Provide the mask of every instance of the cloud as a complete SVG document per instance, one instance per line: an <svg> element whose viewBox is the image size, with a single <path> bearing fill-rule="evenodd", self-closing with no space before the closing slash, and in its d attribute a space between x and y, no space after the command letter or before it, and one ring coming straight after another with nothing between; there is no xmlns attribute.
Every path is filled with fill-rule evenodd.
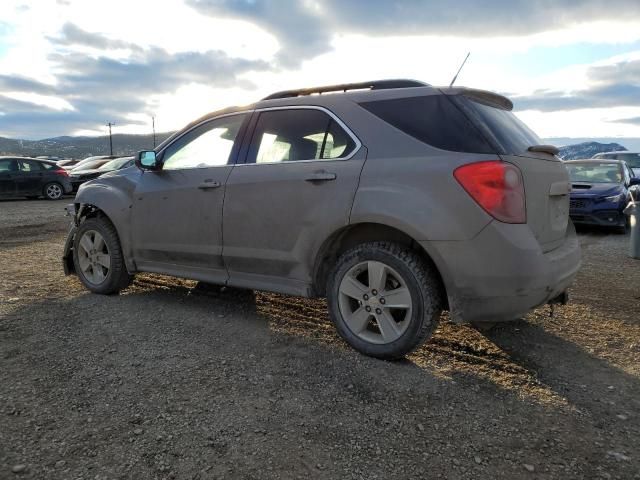
<svg viewBox="0 0 640 480"><path fill-rule="evenodd" d="M47 84L31 79L18 76L8 75L4 75L0 74L0 92L25 92L43 94L49 94L54 93L55 89L52 85Z"/></svg>
<svg viewBox="0 0 640 480"><path fill-rule="evenodd" d="M544 90L535 92L531 95L516 97L512 97L516 110L534 110L546 112L553 111L562 111L595 108L632 107L640 106L640 59L615 63L610 65L591 66L587 71L588 87L578 90L565 92Z"/></svg>
<svg viewBox="0 0 640 480"><path fill-rule="evenodd" d="M304 59L316 56L329 50L332 33L330 27L334 25L325 21L320 15L318 9L312 2L298 1L287 2L252 0L188 0L187 3L201 13L215 17L222 17L248 21L261 27L275 35L280 44L287 47L281 49L278 55L279 62L285 67L296 66Z"/></svg>
<svg viewBox="0 0 640 480"><path fill-rule="evenodd" d="M331 50L331 40L335 34L359 33L371 36L394 35L432 35L472 37L521 36L544 32L593 21L620 20L620 12L624 12L624 20L640 19L640 3L636 0L577 0L569 2L561 0L546 0L543 4L529 0L489 0L481 3L476 0L459 0L453 7L449 0L397 0L393 2L386 0L369 0L365 2L357 0L298 0L292 1L270 0L187 0L187 4L201 13L215 17L245 20L257 24L277 37L281 47L278 58L283 65L292 66Z"/></svg>
<svg viewBox="0 0 640 480"><path fill-rule="evenodd" d="M609 120L610 123L620 123L625 124L636 125L640 126L640 117L633 117L629 118L624 118L612 120Z"/></svg>
<svg viewBox="0 0 640 480"><path fill-rule="evenodd" d="M244 73L256 70L266 71L271 67L264 61L229 57L223 51L185 52L171 54L160 48L155 47L144 49L123 41L110 39L105 36L85 31L72 24L65 24L59 36L51 39L59 50L49 56L57 80L54 86L30 79L0 75L0 96L4 92L16 92L39 93L62 99L73 107L66 111L57 111L25 102L16 103L5 96L1 97L0 108L4 113L0 118L0 131L4 135L12 134L33 136L66 133L70 131L99 129L108 120L120 125L129 125L137 123L131 120L131 115L148 111L148 100L151 96L171 93L187 84L201 84L223 88L235 86L249 90L255 88L253 84L238 77ZM112 58L107 55L112 48L128 49L131 53L126 59ZM77 52L78 46L89 46L101 50L96 56Z"/></svg>
<svg viewBox="0 0 640 480"><path fill-rule="evenodd" d="M132 44L121 40L114 39L110 39L104 36L86 31L71 23L67 22L63 27L59 37L49 38L55 43L59 45L80 45L104 50L124 48L130 49L132 48L138 50L139 48Z"/></svg>

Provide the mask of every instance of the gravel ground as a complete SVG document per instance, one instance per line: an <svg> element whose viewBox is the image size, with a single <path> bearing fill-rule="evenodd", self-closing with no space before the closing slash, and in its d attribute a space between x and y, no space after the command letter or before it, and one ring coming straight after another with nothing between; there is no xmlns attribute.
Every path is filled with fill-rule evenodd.
<svg viewBox="0 0 640 480"><path fill-rule="evenodd" d="M146 479L275 478L366 479L423 478L470 479L640 479L640 261L626 257L627 237L595 231L581 232L584 265L572 293L572 303L549 316L549 308L540 308L521 321L505 324L484 335L467 326L454 326L444 318L432 341L402 362L386 362L364 357L345 346L329 323L324 302L265 293L201 288L196 283L154 275L139 275L133 285L119 296L104 297L86 293L75 277L63 277L60 258L67 225L62 209L66 202L0 201L0 479Z"/></svg>

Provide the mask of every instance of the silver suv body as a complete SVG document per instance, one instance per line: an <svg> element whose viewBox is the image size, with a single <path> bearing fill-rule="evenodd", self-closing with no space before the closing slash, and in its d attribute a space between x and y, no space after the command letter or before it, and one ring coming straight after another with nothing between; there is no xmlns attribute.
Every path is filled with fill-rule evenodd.
<svg viewBox="0 0 640 480"><path fill-rule="evenodd" d="M281 92L247 107L227 109L199 118L152 151L139 153L135 167L107 174L81 186L73 205L74 223L65 248L65 272L75 272L91 291L111 294L127 286L135 272L155 272L219 284L305 296L327 296L330 314L340 334L355 348L367 354L385 358L403 356L432 334L442 310L448 309L454 322L491 322L517 319L540 304L563 299L579 268L580 250L569 216L569 178L553 147L543 145L511 112L510 100L489 92L460 88L437 88L411 81L385 81L308 90Z"/></svg>

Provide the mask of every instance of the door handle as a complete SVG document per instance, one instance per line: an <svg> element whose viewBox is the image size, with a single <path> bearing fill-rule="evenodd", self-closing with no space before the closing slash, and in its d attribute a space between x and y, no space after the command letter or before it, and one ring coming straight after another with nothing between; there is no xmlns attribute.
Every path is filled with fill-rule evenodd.
<svg viewBox="0 0 640 480"><path fill-rule="evenodd" d="M198 186L198 188L203 190L219 188L221 185L221 183L216 181L208 180L206 180Z"/></svg>
<svg viewBox="0 0 640 480"><path fill-rule="evenodd" d="M335 173L323 172L316 172L305 178L305 181L312 182L332 181L336 179L337 177Z"/></svg>

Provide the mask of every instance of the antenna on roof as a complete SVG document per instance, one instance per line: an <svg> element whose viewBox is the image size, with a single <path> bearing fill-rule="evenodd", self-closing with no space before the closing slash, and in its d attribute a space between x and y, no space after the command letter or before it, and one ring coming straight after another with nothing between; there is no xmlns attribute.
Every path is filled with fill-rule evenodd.
<svg viewBox="0 0 640 480"><path fill-rule="evenodd" d="M449 86L450 87L452 87L456 80L459 74L466 62L470 55L470 52L468 52L465 58L454 77L453 78Z"/></svg>

